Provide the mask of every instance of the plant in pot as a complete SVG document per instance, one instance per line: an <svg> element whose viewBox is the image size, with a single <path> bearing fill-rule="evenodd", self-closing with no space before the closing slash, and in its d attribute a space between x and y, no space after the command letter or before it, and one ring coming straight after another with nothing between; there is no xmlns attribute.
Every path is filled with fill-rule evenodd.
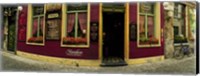
<svg viewBox="0 0 200 76"><path fill-rule="evenodd" d="M75 39L75 43L78 44L86 44L87 39L82 37L78 37Z"/></svg>
<svg viewBox="0 0 200 76"><path fill-rule="evenodd" d="M28 39L28 42L32 42L30 43L35 42L36 38L37 37L32 37Z"/></svg>
<svg viewBox="0 0 200 76"><path fill-rule="evenodd" d="M174 43L183 43L187 42L187 38L186 38L182 35L176 35L174 38Z"/></svg>
<svg viewBox="0 0 200 76"><path fill-rule="evenodd" d="M40 37L33 37L29 38L28 42L35 43L43 43L43 36L38 36Z"/></svg>
<svg viewBox="0 0 200 76"><path fill-rule="evenodd" d="M139 45L140 44L149 44L149 42L148 38L145 37L145 32L141 32L140 35Z"/></svg>
<svg viewBox="0 0 200 76"><path fill-rule="evenodd" d="M149 42L150 40L150 44L158 44L158 39L152 36L151 38L150 36Z"/></svg>
<svg viewBox="0 0 200 76"><path fill-rule="evenodd" d="M64 37L63 40L63 44L75 44L75 38L73 37Z"/></svg>
<svg viewBox="0 0 200 76"><path fill-rule="evenodd" d="M43 36L39 36L38 38L37 36L35 42L38 43L43 43Z"/></svg>
<svg viewBox="0 0 200 76"><path fill-rule="evenodd" d="M81 44L86 44L87 43L87 39L85 38L81 38L80 41Z"/></svg>

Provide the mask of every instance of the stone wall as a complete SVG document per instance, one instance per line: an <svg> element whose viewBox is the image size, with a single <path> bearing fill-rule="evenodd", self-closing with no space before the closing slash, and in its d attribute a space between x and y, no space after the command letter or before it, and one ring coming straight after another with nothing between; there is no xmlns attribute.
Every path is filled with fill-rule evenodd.
<svg viewBox="0 0 200 76"><path fill-rule="evenodd" d="M172 58L173 56L174 48L174 44L173 46L174 42L174 36L173 38L174 34L173 21L173 14L174 4L171 2L165 2L163 3L164 9L165 18L164 16L165 20L164 24L165 22L164 29L164 35L165 45L164 43L165 47L164 49L165 53L165 58Z"/></svg>

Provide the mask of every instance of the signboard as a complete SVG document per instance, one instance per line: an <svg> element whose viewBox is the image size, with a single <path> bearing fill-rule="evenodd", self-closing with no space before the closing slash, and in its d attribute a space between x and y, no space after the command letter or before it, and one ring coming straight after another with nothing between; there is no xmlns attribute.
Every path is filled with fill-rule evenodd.
<svg viewBox="0 0 200 76"><path fill-rule="evenodd" d="M48 4L47 7L46 22L46 35L45 36L47 37L44 37L48 40L60 40L61 30L61 4Z"/></svg>
<svg viewBox="0 0 200 76"><path fill-rule="evenodd" d="M131 22L129 30L130 34L129 32L130 36L130 41L136 41L137 39L137 25L132 23Z"/></svg>
<svg viewBox="0 0 200 76"><path fill-rule="evenodd" d="M55 40L60 39L60 32L61 20L57 19L53 20L47 20L46 25L47 23L47 30L46 28L47 32L46 31L47 35L46 33L46 39L51 39Z"/></svg>
<svg viewBox="0 0 200 76"><path fill-rule="evenodd" d="M98 22L91 22L90 26L91 24L90 31L90 40L93 42L98 42L98 36L99 38L98 34L99 36L98 32L99 31L98 28L99 30L98 26Z"/></svg>

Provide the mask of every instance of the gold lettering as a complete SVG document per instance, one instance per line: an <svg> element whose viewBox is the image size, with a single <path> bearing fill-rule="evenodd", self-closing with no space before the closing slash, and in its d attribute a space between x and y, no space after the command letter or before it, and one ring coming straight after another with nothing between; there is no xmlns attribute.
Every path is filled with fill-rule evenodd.
<svg viewBox="0 0 200 76"><path fill-rule="evenodd" d="M48 18L53 18L58 17L60 16L56 13L57 14L50 14L49 13Z"/></svg>

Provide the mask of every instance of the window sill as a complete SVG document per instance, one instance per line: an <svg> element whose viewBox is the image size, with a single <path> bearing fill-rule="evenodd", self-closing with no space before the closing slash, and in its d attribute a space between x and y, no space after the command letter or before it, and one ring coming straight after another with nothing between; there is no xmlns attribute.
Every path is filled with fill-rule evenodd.
<svg viewBox="0 0 200 76"><path fill-rule="evenodd" d="M32 42L34 43L28 42L25 44L31 45L44 46L44 43L36 43Z"/></svg>
<svg viewBox="0 0 200 76"><path fill-rule="evenodd" d="M73 45L61 44L61 47L65 47L74 48L89 48L89 44L87 45Z"/></svg>
<svg viewBox="0 0 200 76"><path fill-rule="evenodd" d="M174 46L181 46L181 44L182 43L174 43ZM189 45L189 43L185 42L183 43L182 44L183 45Z"/></svg>
<svg viewBox="0 0 200 76"><path fill-rule="evenodd" d="M144 45L146 44L143 45L139 44L138 46L139 48L152 47L160 47L162 45L160 44L148 44Z"/></svg>

